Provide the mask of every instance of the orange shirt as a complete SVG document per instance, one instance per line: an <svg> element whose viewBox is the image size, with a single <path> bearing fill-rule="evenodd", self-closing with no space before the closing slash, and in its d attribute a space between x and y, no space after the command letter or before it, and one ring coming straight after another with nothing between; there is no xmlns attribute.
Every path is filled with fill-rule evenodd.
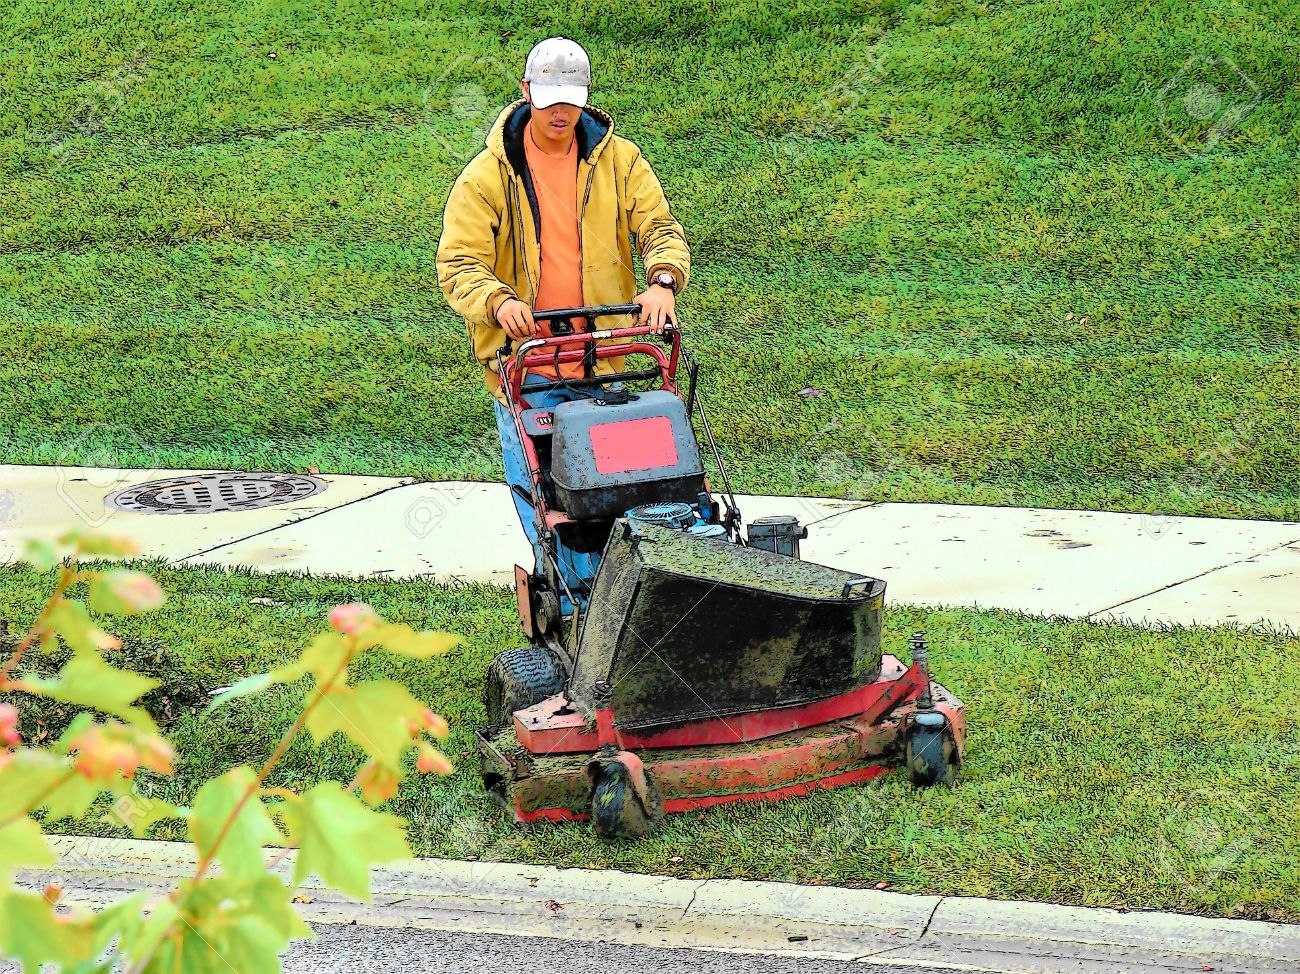
<svg viewBox="0 0 1300 974"><path fill-rule="evenodd" d="M526 159L532 178L540 212L541 278L534 304L535 311L583 306L581 275L577 189L577 139L572 140L568 154L561 156L548 155L535 145L529 126L524 139Z"/></svg>
<svg viewBox="0 0 1300 974"><path fill-rule="evenodd" d="M524 141L526 159L533 182L540 213L541 276L534 302L534 311L583 306L577 189L577 139L572 140L568 154L561 156L548 155L535 145L530 126L526 126ZM562 369L567 377L576 377L582 374L581 366L576 364ZM552 322L542 322L539 329L540 334L549 334Z"/></svg>

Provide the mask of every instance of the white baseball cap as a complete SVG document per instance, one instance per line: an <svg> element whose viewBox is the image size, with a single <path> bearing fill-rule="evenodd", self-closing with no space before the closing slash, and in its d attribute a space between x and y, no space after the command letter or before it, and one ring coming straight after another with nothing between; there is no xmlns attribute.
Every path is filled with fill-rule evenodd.
<svg viewBox="0 0 1300 974"><path fill-rule="evenodd" d="M528 56L523 80L529 82L530 99L537 108L547 108L560 103L570 104L580 108L586 106L590 79L590 61L586 51L574 41L561 37L553 37L542 41L533 47Z"/></svg>

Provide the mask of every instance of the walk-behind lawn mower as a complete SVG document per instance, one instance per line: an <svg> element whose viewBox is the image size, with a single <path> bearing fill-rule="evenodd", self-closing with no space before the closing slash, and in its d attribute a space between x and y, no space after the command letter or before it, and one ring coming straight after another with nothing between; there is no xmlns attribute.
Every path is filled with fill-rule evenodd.
<svg viewBox="0 0 1300 974"><path fill-rule="evenodd" d="M806 562L798 558L798 541L807 535L794 518L765 518L744 527L696 389L697 369L675 327L656 337L648 327L595 328L596 318L637 314L632 305L568 309L535 316L554 321L554 336L530 339L498 356L503 389L527 456L543 563L532 570L516 567L517 604L528 644L497 655L485 679L486 726L477 738L485 786L522 823L590 819L602 838L644 836L662 815L732 802L777 800L871 780L895 765L904 765L918 787L951 781L963 757L965 725L962 703L930 678L924 637L912 636L910 667L879 649L884 581ZM579 374L566 383L591 396L530 409L523 376L544 366ZM557 546L602 555L589 589L571 590L557 561ZM720 504L707 479L691 418L695 416L725 489ZM683 363L690 383L683 398L675 380ZM597 362L612 359L613 374L598 374Z"/></svg>

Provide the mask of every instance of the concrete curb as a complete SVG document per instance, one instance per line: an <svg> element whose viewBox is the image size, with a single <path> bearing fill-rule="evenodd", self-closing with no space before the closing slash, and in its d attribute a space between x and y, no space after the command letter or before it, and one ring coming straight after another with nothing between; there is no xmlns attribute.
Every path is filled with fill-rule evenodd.
<svg viewBox="0 0 1300 974"><path fill-rule="evenodd" d="M951 897L734 880L690 880L598 870L420 858L372 871L373 902L360 905L326 889L312 876L302 885L300 911L309 922L444 930L826 958L1004 972L1189 971L1300 972L1300 925ZM123 890L166 888L193 870L193 847L185 843L65 836L50 837L60 862L50 869L20 873L20 881L37 889L52 881L63 887L67 901L97 905L116 899ZM287 878L292 870L292 852L275 869Z"/></svg>

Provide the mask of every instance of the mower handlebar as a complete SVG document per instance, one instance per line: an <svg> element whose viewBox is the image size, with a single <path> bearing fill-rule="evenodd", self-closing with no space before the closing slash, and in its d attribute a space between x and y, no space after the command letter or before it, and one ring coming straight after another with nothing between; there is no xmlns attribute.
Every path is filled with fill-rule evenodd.
<svg viewBox="0 0 1300 974"><path fill-rule="evenodd" d="M516 351L513 338L507 335L501 352L507 356L513 355L517 361L527 352L546 344L566 344L574 342L593 341L611 337L632 337L653 334L649 325L633 325L615 329L595 330L592 326L597 318L615 316L640 315L643 309L638 303L621 305L592 306L542 311L534 311L532 315L535 322L581 318L588 326L586 330L564 334L554 334L545 338L530 338L521 343ZM669 322L664 329L665 334L676 332L680 335L680 328L676 322Z"/></svg>
<svg viewBox="0 0 1300 974"><path fill-rule="evenodd" d="M639 304L592 306L534 312L533 321L563 320L566 331L544 337L527 338L516 347L509 334L497 354L498 372L503 383L510 387L509 398L516 398L520 390L521 374L531 367L543 367L552 363L541 359L542 349L553 349L553 365L582 363L585 377L592 378L591 370L596 360L634 353L644 353L655 359L664 388L675 392L674 380L681 351L682 333L677 322L667 323L661 332L670 348L669 355L657 346L639 339L657 333L651 325L640 325L594 329L594 320L603 317L640 315L643 309ZM567 323L574 318L580 319L586 327L575 331ZM625 373L609 373L605 376L612 381ZM610 339L616 343L624 339L631 340L620 344L609 344Z"/></svg>
<svg viewBox="0 0 1300 974"><path fill-rule="evenodd" d="M558 319L583 318L589 323L600 317L632 315L639 315L643 308L638 304L632 303L621 305L591 306L543 311L534 311L532 314L534 321L549 321Z"/></svg>
<svg viewBox="0 0 1300 974"><path fill-rule="evenodd" d="M567 335L555 335L547 337L530 338L519 345L512 353L517 364L530 352L546 346L585 344L590 344L608 339L636 338L652 334L652 328L648 325L580 332ZM675 323L664 326L664 333L675 344L680 341L680 331ZM512 354L507 338L506 355Z"/></svg>
<svg viewBox="0 0 1300 974"><path fill-rule="evenodd" d="M634 315L639 316L642 310L640 305L633 303L622 305L589 306L566 309L558 309L532 312L533 321L538 322L558 320L568 320L576 317L583 319L587 326L585 332L593 331L594 320L601 317ZM512 337L506 336L503 354L510 355L513 349Z"/></svg>

